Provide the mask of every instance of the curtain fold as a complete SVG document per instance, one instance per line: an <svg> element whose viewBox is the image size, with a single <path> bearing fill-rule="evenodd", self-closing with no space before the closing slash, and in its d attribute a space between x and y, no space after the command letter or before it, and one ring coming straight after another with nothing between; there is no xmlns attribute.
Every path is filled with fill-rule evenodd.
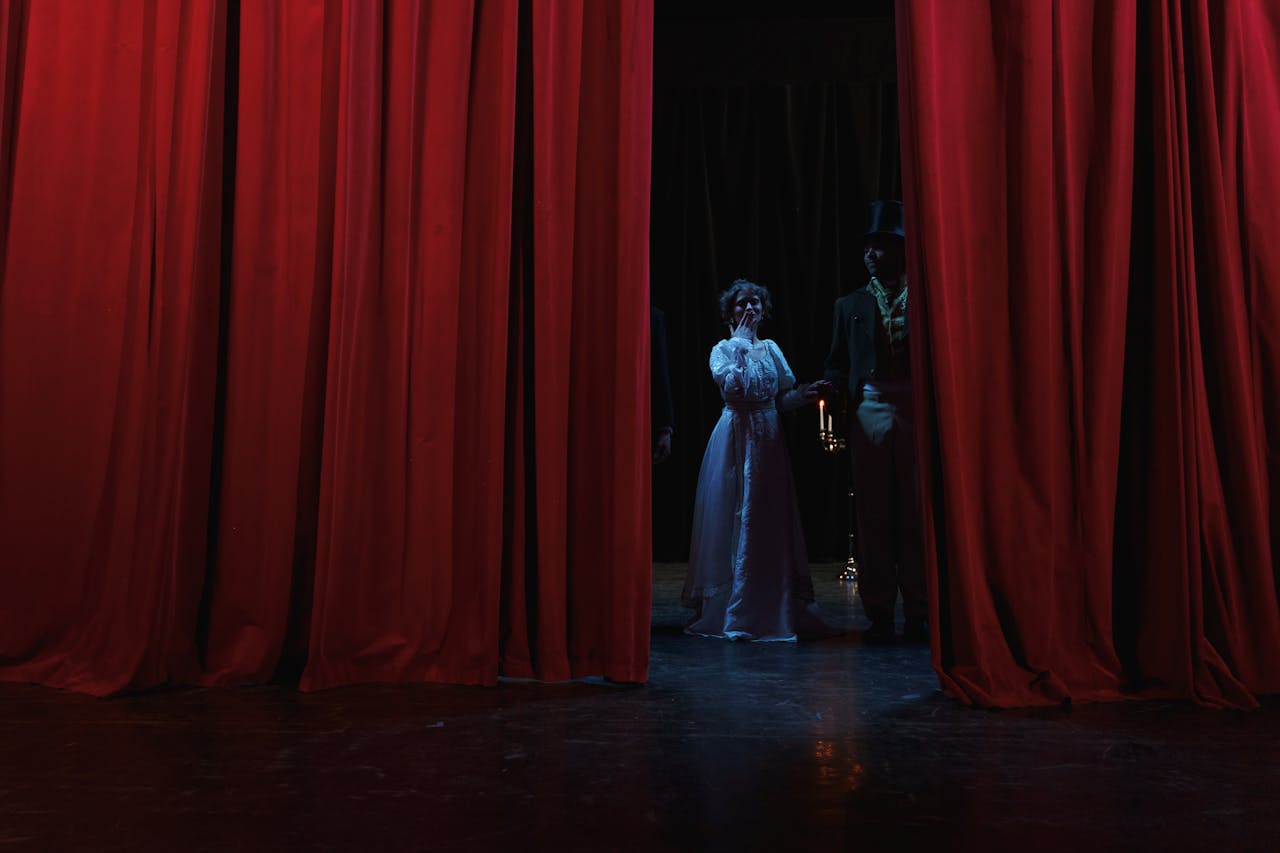
<svg viewBox="0 0 1280 853"><path fill-rule="evenodd" d="M235 208L221 345L223 349L218 434L220 440L212 501L210 563L200 624L206 684L260 682L271 678L283 656L295 670L305 647L314 561L326 359L329 336L335 160L336 62L340 17L317 5L277 2L240 6L237 77L251 84L235 87L237 110L228 118L235 133L231 202ZM276 86L254 85L252 81L280 81Z"/></svg>
<svg viewBox="0 0 1280 853"><path fill-rule="evenodd" d="M1276 189L1276 167L1255 152L1280 147L1280 112L1273 75L1277 15L1259 4L1016 3L898 3L904 184L910 226L915 322L928 343L919 353L925 526L940 639L933 661L948 692L980 705L1028 705L1146 695L1184 696L1205 704L1247 708L1280 680L1280 609L1276 604L1274 399L1276 314L1265 283L1279 259L1274 243L1259 239L1275 216L1258 210Z"/></svg>
<svg viewBox="0 0 1280 853"><path fill-rule="evenodd" d="M337 133L333 284L313 614L305 688L357 681L431 680L488 682L497 677L497 585L501 514L492 510L475 517L476 503L494 508L482 490L501 489L501 456L481 452L500 445L501 408L479 409L484 389L505 383L504 347L502 314L478 310L505 302L508 269L484 256L506 256L511 204L511 120L514 91L514 4L495 5L491 16L457 3L375 5L355 2L343 5ZM466 242L468 226L489 238ZM459 384L460 366L473 382Z"/></svg>
<svg viewBox="0 0 1280 853"><path fill-rule="evenodd" d="M105 694L166 683L240 684L295 677L304 690L365 681L494 682L501 672L555 679L592 674L642 681L647 673L649 547L647 321L632 320L647 303L648 162L652 11L651 2L303 2L156 4L119 0L83 12L72 2L12 6L1 21L0 162L12 194L0 307L0 583L0 676ZM514 541L524 536L545 545L518 568L541 597L512 596ZM532 625L520 638L536 655L512 647L503 625L520 617ZM527 513L512 517L505 496L529 487ZM513 240L526 216L539 220L538 242ZM534 132L519 136L516 118L527 112ZM507 452L528 447L536 468ZM521 277L521 252L539 273Z"/></svg>
<svg viewBox="0 0 1280 853"><path fill-rule="evenodd" d="M517 343L528 359L520 368L517 430L538 439L516 449L509 512L517 528L506 571L504 670L509 675L559 680L597 672L619 681L646 680L650 599L650 511L634 501L650 499L649 342L634 339L637 332L648 334L649 276L649 175L652 80L652 7L642 3L534 3L526 20L531 65L529 117L531 217L516 230L520 316Z"/></svg>
<svg viewBox="0 0 1280 853"><path fill-rule="evenodd" d="M1252 695L1280 691L1280 613L1276 585L1280 575L1273 531L1277 478L1274 408L1263 402L1277 393L1274 347L1280 316L1263 294L1280 270L1280 248L1263 236L1276 220L1256 203L1280 190L1280 169L1251 150L1280 145L1280 104L1274 79L1254 82L1253 78L1277 67L1273 48L1280 43L1280 15L1258 3L1167 3L1151 9L1152 119L1154 186L1151 229L1156 250L1151 276L1153 349L1146 379L1156 413L1169 412L1172 428L1156 428L1142 462L1153 473L1144 503L1150 509L1141 542L1147 558L1139 579L1140 620L1134 643L1144 678L1207 704L1237 707L1253 705Z"/></svg>
<svg viewBox="0 0 1280 853"><path fill-rule="evenodd" d="M10 197L0 310L0 552L4 557L0 654L7 678L104 693L193 675L192 641L205 552L218 320L225 5L214 0L179 5L40 3L26 7L20 57L5 56L7 70L18 63L12 107Z"/></svg>
<svg viewBox="0 0 1280 853"><path fill-rule="evenodd" d="M28 0L13 0L0 9L0 259L4 257L5 243L8 233L8 215L10 203L10 188L13 171L13 150L24 57Z"/></svg>

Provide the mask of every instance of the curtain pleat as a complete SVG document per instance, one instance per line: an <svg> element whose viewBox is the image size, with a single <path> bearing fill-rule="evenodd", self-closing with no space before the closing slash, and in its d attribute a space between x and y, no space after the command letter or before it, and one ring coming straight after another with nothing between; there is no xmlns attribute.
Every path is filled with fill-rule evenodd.
<svg viewBox="0 0 1280 853"><path fill-rule="evenodd" d="M0 310L0 550L4 557L0 653L7 677L103 694L192 674L192 642L205 556L218 328L225 5L217 1L172 5L51 2L26 7L20 57L5 56L6 69L19 62L9 135L10 197Z"/></svg>

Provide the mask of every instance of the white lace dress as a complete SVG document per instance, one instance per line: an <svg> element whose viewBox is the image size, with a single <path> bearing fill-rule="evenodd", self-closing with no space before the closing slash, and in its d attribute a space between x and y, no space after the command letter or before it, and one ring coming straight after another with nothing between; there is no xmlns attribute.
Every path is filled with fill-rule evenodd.
<svg viewBox="0 0 1280 853"><path fill-rule="evenodd" d="M773 340L749 341L732 338L717 343L710 355L710 369L726 404L707 444L698 479L693 522L689 571L683 593L683 603L697 612L684 631L689 634L745 640L784 642L830 636L834 633L818 616L788 454L781 430L779 411L797 407L802 403L791 368Z"/></svg>

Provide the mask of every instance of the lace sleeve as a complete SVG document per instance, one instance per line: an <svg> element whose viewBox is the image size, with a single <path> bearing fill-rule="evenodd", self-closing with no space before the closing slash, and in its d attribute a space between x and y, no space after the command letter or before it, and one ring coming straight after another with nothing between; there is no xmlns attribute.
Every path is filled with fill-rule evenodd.
<svg viewBox="0 0 1280 853"><path fill-rule="evenodd" d="M797 387L795 376L779 347L771 339L768 343L770 351L774 359L779 378L778 393L776 401L777 406L780 411L789 411L802 407L806 402L803 397L803 388Z"/></svg>
<svg viewBox="0 0 1280 853"><path fill-rule="evenodd" d="M748 355L750 343L737 338L730 338L719 342L712 349L710 357L710 369L713 378L720 388L725 399L745 399L750 383L750 369Z"/></svg>

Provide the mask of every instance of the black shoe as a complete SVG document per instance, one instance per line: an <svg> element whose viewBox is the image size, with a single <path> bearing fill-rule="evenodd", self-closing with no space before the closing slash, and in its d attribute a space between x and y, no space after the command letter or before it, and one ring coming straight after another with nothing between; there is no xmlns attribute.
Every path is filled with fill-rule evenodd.
<svg viewBox="0 0 1280 853"><path fill-rule="evenodd" d="M873 621L871 627L864 631L862 635L863 643L869 645L885 645L893 643L895 639L894 626L891 621Z"/></svg>
<svg viewBox="0 0 1280 853"><path fill-rule="evenodd" d="M912 643L929 643L930 637L928 623L924 618L907 620L904 626L903 637L904 641Z"/></svg>

